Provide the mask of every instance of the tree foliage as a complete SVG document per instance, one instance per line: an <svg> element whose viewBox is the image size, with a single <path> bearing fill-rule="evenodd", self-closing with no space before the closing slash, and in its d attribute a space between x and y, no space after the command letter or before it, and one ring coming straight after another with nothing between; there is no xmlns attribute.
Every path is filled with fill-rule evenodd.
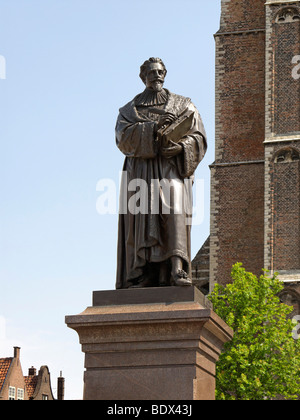
<svg viewBox="0 0 300 420"><path fill-rule="evenodd" d="M215 312L234 330L234 336L232 341L225 344L224 350L217 365L216 380L216 399L248 400L267 400L279 398L288 399L298 399L300 395L300 341L293 338L294 323L288 317L293 308L281 303L278 294L283 289L283 285L276 276L270 277L266 271L260 278L248 272L239 263L233 266L232 273L233 283L225 286L217 285L209 297L213 304Z"/></svg>

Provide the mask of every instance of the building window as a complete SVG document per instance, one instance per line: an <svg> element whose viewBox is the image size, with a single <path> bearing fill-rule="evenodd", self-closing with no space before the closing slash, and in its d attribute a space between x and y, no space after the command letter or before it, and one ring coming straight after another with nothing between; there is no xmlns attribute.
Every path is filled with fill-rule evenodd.
<svg viewBox="0 0 300 420"><path fill-rule="evenodd" d="M24 400L24 389L22 389L18 388L17 393L17 400Z"/></svg>
<svg viewBox="0 0 300 420"><path fill-rule="evenodd" d="M279 23L288 23L298 21L300 21L300 12L297 8L289 7L281 10L278 14L276 18L276 22Z"/></svg>
<svg viewBox="0 0 300 420"><path fill-rule="evenodd" d="M8 399L11 400L15 400L15 387L9 387L9 395Z"/></svg>
<svg viewBox="0 0 300 420"><path fill-rule="evenodd" d="M42 400L48 400L48 395L44 394L42 396Z"/></svg>
<svg viewBox="0 0 300 420"><path fill-rule="evenodd" d="M284 148L286 149L281 149L280 151L276 153L274 161L276 163L288 163L298 161L300 160L300 155L298 151L294 149L290 148Z"/></svg>

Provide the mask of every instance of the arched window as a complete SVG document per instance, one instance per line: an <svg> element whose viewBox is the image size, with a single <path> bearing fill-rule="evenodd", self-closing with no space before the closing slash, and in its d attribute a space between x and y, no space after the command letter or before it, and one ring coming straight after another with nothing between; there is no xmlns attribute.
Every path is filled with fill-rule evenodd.
<svg viewBox="0 0 300 420"><path fill-rule="evenodd" d="M288 23L298 21L300 21L300 13L299 9L292 7L287 7L285 8L280 10L276 17L276 23Z"/></svg>
<svg viewBox="0 0 300 420"><path fill-rule="evenodd" d="M293 148L289 147L282 149L276 153L275 157L274 158L274 163L288 163L300 160L300 155L299 151Z"/></svg>

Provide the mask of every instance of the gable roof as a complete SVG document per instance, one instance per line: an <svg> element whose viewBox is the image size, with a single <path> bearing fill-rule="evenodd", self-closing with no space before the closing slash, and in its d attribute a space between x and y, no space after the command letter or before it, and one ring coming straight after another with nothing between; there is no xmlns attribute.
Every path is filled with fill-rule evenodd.
<svg viewBox="0 0 300 420"><path fill-rule="evenodd" d="M0 393L4 383L13 358L0 358Z"/></svg>
<svg viewBox="0 0 300 420"><path fill-rule="evenodd" d="M27 392L29 399L39 399L44 393L48 395L50 400L54 398L51 386L49 367L45 366L41 366L40 371L39 369L38 375L32 374L33 375L24 376L25 383ZM45 388L45 384L47 384L46 386Z"/></svg>

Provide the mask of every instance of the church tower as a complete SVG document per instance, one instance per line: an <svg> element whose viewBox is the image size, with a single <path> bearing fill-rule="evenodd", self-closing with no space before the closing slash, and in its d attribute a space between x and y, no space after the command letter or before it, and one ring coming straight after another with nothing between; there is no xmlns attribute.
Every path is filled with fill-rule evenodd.
<svg viewBox="0 0 300 420"><path fill-rule="evenodd" d="M229 282L232 264L242 262L247 271L260 275L263 268L279 273L279 277L285 282L285 300L294 305L296 311L300 314L300 0L222 0L221 22L219 31L215 34L216 46L216 119L215 160L211 167L211 228L209 244L209 276L210 290L217 283L225 284ZM200 250L193 264L195 273L202 254Z"/></svg>

